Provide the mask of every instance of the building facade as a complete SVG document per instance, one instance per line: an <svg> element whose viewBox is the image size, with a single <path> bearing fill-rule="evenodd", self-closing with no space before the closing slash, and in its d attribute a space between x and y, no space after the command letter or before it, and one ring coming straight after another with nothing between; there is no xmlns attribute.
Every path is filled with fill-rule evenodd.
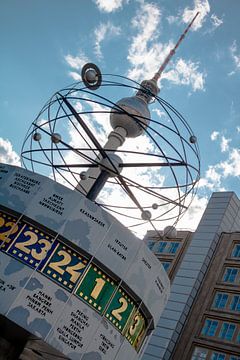
<svg viewBox="0 0 240 360"><path fill-rule="evenodd" d="M194 233L179 230L176 237L161 237L153 232L148 232L144 240L163 264L169 275L171 282L171 296L144 353L143 360L171 359L176 360L240 360L240 202L233 192L223 192L213 194L203 215L198 227Z"/></svg>
<svg viewBox="0 0 240 360"><path fill-rule="evenodd" d="M144 238L144 242L148 245L149 249L153 251L156 256L162 264L170 279L172 281L177 273L179 266L183 259L185 253L192 239L193 233L189 231L178 231L176 237L170 236L163 237L160 232L158 235L155 231L149 230Z"/></svg>

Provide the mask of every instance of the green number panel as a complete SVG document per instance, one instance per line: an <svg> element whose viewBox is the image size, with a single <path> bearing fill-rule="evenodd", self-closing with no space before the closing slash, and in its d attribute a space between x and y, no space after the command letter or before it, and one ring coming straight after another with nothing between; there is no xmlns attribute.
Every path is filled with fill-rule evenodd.
<svg viewBox="0 0 240 360"><path fill-rule="evenodd" d="M87 260L73 250L62 244L60 242L52 255L44 267L42 272L49 277L54 281L60 284L68 290L72 291L80 277L84 271L89 261Z"/></svg>
<svg viewBox="0 0 240 360"><path fill-rule="evenodd" d="M93 265L91 265L85 275L76 291L76 295L86 302L91 306L98 312L102 314L104 310L115 290L117 286L112 280L97 267Z"/></svg>
<svg viewBox="0 0 240 360"><path fill-rule="evenodd" d="M125 336L130 343L132 345L133 345L136 350L138 350L140 345L141 345L144 334L145 336L146 327L146 323L144 318L142 314L138 311L136 311L129 324L128 323L128 328L126 333Z"/></svg>
<svg viewBox="0 0 240 360"><path fill-rule="evenodd" d="M133 310L135 310L135 307L133 302L124 292L120 287L116 293L111 301L111 302L106 311L105 315L108 320L123 333L126 325L128 321L132 314Z"/></svg>

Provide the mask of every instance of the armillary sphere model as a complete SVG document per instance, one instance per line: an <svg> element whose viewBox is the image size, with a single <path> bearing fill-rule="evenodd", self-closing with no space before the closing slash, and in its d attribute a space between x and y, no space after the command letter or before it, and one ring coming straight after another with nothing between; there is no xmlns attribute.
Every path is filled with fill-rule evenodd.
<svg viewBox="0 0 240 360"><path fill-rule="evenodd" d="M144 80L141 84L122 76L102 73L95 64L89 63L82 67L82 80L55 93L42 109L30 127L23 144L21 155L23 164L27 169L49 175L54 179L75 189L116 215L127 227L135 228L149 222L155 230L162 221L173 226L188 208L195 194L200 174L200 162L197 138L184 118L173 106L158 96L159 90L157 83L162 73L197 16L198 12L151 80ZM120 93L123 97L118 101Z"/></svg>

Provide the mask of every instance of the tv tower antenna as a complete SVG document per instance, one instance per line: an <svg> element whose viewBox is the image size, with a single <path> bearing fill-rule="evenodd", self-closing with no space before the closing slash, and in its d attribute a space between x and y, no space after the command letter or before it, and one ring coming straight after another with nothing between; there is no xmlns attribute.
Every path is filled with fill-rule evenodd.
<svg viewBox="0 0 240 360"><path fill-rule="evenodd" d="M155 226L160 221L178 220L187 209L191 202L200 176L200 164L197 140L190 127L180 113L164 100L157 96L160 90L157 83L166 67L199 14L198 12L186 28L151 80L144 80L140 85L120 75L116 81L116 75L104 74L105 81L99 69L95 64L89 63L82 68L82 81L55 93L48 103L42 109L25 139L22 150L22 160L25 167L30 162L30 169L34 171L34 164L51 166L54 179L61 177L78 191L83 193L86 197L113 212L132 220L132 226L138 226L149 220L155 230ZM127 195L132 205L117 204L113 197L110 203L103 202L99 194L106 184L111 187L121 189L123 198ZM106 119L106 114L110 114L110 122L112 129L105 145L98 135L97 130L93 131L89 120L90 116L98 117L100 128ZM116 89L118 94L120 89L132 88L137 90L135 96L125 97L115 103L106 98L101 92L109 86ZM126 139L137 138L142 135L146 136L152 148L147 153L138 148L134 148L134 140L132 144L133 150L123 147ZM167 121L152 119L148 106L152 99L156 100L168 119ZM160 170L171 183L165 184L157 183L156 178L152 184L144 184L142 180L143 174L147 172L154 174L157 179L161 179ZM69 141L66 136L66 120L80 142L76 146L76 137ZM75 161L69 162L69 152ZM40 153L45 157L42 161L39 157ZM150 210L155 212L153 217ZM133 156L136 160L132 162Z"/></svg>
<svg viewBox="0 0 240 360"><path fill-rule="evenodd" d="M178 40L174 47L171 49L161 65L151 80L144 80L141 84L142 87L151 92L156 96L157 94L160 90L157 85L157 83L165 69L168 64L174 55L181 42L182 42L186 35L196 19L200 12L197 12L192 20L181 35ZM151 99L151 96L145 97L147 102L149 103ZM140 96L140 91L139 94Z"/></svg>
<svg viewBox="0 0 240 360"><path fill-rule="evenodd" d="M176 44L173 49L171 49L169 53L163 62L159 69L155 74L153 78L156 81L158 81L169 62L174 55L181 42L182 42L189 30L199 14L201 13L199 12L197 12L192 20L188 25L184 31L179 38Z"/></svg>

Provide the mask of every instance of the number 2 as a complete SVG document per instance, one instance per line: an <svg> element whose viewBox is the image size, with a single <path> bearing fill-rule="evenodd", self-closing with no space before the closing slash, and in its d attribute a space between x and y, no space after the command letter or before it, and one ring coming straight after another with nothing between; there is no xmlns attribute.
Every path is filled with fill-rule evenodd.
<svg viewBox="0 0 240 360"><path fill-rule="evenodd" d="M127 308L128 307L128 303L126 299L122 297L119 300L119 301L122 305L121 304L120 308L112 310L112 315L119 321L123 320L122 319L122 316L120 314L124 312Z"/></svg>

